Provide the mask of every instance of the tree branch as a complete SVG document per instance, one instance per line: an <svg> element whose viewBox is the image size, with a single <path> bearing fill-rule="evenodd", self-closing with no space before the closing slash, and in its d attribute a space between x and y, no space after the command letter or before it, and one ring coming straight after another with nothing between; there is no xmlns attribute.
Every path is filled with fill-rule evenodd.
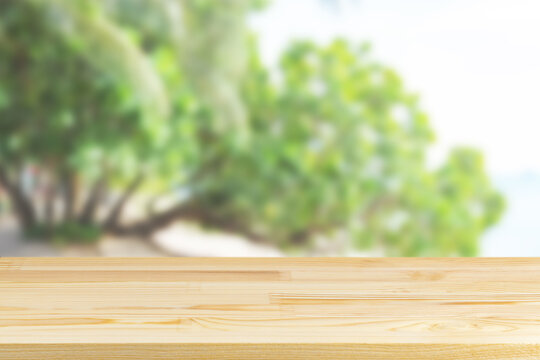
<svg viewBox="0 0 540 360"><path fill-rule="evenodd" d="M147 237L156 231L169 225L177 220L191 220L205 226L217 228L223 231L229 232L241 235L258 242L266 242L267 240L264 236L256 233L240 221L236 221L230 218L221 217L215 214L209 212L202 206L194 201L191 201L174 206L168 209L153 215L148 218L123 227L118 227L112 230L113 233L120 235L131 235L143 237Z"/></svg>
<svg viewBox="0 0 540 360"><path fill-rule="evenodd" d="M153 215L147 218L125 226L117 226L116 228L108 230L120 235L134 235L144 237L161 228L165 227L177 219L182 218L198 218L198 209L188 203L177 205L169 209Z"/></svg>

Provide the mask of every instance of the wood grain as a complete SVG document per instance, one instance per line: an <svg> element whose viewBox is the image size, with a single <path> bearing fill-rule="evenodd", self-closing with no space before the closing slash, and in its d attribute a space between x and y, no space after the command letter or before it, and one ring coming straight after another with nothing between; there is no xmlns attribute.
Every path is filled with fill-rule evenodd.
<svg viewBox="0 0 540 360"><path fill-rule="evenodd" d="M540 259L529 258L417 259L386 258L382 259L318 258L258 259L204 258L105 258L0 258L0 359L224 359L237 360L260 359L436 359L540 359Z"/></svg>

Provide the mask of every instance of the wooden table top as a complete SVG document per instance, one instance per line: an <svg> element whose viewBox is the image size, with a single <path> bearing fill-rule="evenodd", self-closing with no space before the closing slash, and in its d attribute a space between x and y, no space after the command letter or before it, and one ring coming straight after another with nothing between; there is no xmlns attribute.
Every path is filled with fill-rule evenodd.
<svg viewBox="0 0 540 360"><path fill-rule="evenodd" d="M540 359L540 259L526 258L415 259L397 258L273 258L0 258L0 359L309 359Z"/></svg>

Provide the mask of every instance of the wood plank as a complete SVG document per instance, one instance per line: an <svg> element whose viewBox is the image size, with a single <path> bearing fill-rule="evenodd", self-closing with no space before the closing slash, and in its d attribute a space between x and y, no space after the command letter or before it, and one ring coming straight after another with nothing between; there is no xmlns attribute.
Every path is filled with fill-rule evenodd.
<svg viewBox="0 0 540 360"><path fill-rule="evenodd" d="M449 359L540 359L540 258L451 258L443 259L383 258L379 259L320 258L241 259L221 258L0 258L0 359L240 359Z"/></svg>

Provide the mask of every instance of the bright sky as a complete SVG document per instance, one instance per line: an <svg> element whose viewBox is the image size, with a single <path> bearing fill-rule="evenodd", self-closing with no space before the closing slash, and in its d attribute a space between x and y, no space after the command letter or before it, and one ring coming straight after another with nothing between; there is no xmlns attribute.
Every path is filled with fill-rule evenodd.
<svg viewBox="0 0 540 360"><path fill-rule="evenodd" d="M252 24L259 34L264 58L270 63L274 62L285 45L295 38L310 38L317 41L327 41L337 36L344 36L355 41L371 41L376 59L398 70L410 90L420 93L424 107L430 115L439 140L431 155L436 163L451 147L462 144L474 145L484 151L489 171L495 175L540 171L540 0L362 0L341 0L341 11L322 5L325 1L307 0L275 0L271 7L253 19Z"/></svg>

